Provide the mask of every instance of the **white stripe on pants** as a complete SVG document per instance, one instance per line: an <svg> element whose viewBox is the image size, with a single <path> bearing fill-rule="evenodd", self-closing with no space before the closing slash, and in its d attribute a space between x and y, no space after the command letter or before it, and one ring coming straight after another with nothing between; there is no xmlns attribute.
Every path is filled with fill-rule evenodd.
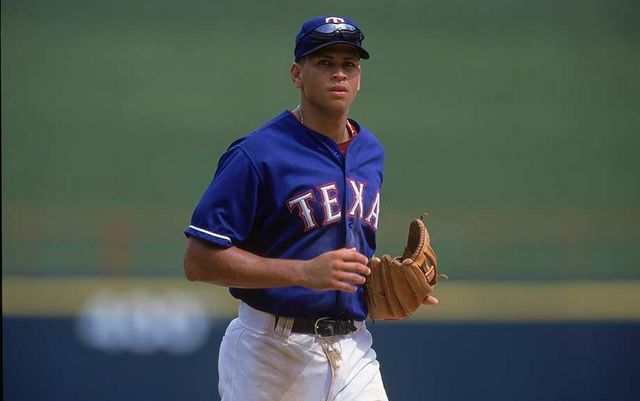
<svg viewBox="0 0 640 401"><path fill-rule="evenodd" d="M233 320L227 329L220 348L218 367L219 373L219 390L223 401L388 401L381 377L376 354L371 347L372 338L364 323L357 323L358 330L348 335L322 338L312 334L291 333L292 319L280 318L276 326L274 316L254 309L243 303L239 309L239 317Z"/></svg>

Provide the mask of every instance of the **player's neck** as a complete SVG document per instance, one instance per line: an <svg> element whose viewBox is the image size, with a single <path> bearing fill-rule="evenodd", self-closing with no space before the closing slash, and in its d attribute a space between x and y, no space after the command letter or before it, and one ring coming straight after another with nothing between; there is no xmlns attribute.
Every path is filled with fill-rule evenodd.
<svg viewBox="0 0 640 401"><path fill-rule="evenodd" d="M307 104L307 105L301 103L293 112L301 121L307 127L332 139L337 143L341 143L346 141L350 138L350 133L347 128L348 109L343 111L333 112L317 108Z"/></svg>

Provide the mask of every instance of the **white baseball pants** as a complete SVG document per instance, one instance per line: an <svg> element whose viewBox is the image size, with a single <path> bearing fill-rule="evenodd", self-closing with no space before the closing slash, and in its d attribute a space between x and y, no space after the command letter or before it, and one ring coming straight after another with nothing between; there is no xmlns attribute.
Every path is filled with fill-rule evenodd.
<svg viewBox="0 0 640 401"><path fill-rule="evenodd" d="M356 323L358 330L346 336L323 337L307 334L291 333L293 319L279 318L276 326L274 316L254 309L243 303L239 307L239 317L233 320L227 329L220 348L218 367L219 373L219 389L222 401L388 401L382 380L376 354L372 348L372 338L364 323Z"/></svg>

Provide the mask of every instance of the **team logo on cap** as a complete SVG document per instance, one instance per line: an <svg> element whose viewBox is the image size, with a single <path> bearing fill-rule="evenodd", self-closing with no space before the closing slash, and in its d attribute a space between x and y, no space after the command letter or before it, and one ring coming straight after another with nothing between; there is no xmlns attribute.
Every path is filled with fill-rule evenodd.
<svg viewBox="0 0 640 401"><path fill-rule="evenodd" d="M325 17L325 22L328 23L337 24L341 24L345 22L345 20L339 17L327 17L326 19Z"/></svg>

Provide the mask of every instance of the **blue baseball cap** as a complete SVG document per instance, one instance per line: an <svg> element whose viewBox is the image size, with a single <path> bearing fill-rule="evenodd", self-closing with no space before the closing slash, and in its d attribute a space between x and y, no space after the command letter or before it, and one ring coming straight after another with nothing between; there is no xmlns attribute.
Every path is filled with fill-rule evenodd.
<svg viewBox="0 0 640 401"><path fill-rule="evenodd" d="M295 63L304 57L328 46L339 44L346 44L354 46L362 59L370 59L369 53L361 46L365 36L353 20L346 17L326 16L321 16L310 19L304 23L300 31L296 36L294 53Z"/></svg>

